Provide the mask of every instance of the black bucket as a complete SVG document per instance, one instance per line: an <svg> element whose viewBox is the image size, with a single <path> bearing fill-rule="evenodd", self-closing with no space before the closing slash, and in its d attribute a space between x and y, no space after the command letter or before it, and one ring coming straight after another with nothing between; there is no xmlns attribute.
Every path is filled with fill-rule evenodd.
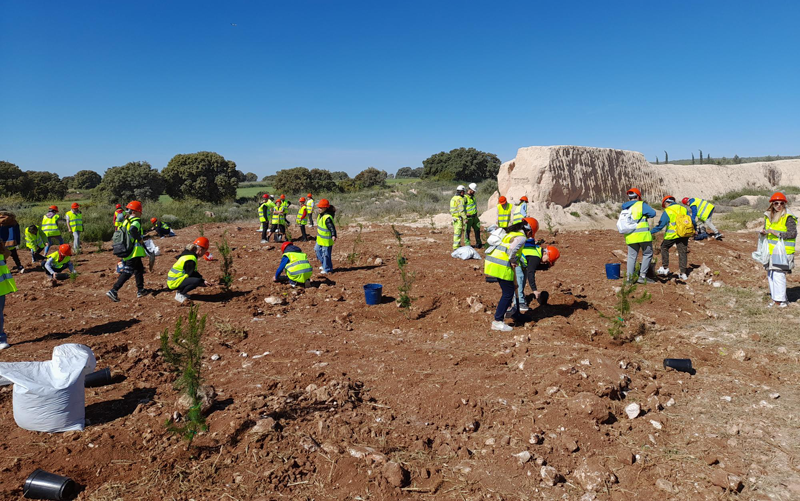
<svg viewBox="0 0 800 501"><path fill-rule="evenodd" d="M663 360L663 365L665 369L669 367L675 370L688 373L693 375L696 371L693 369L691 359L672 359L668 358Z"/></svg>
<svg viewBox="0 0 800 501"><path fill-rule="evenodd" d="M111 383L112 378L110 368L105 368L98 371L89 374L85 376L85 387L97 387L106 385Z"/></svg>
<svg viewBox="0 0 800 501"><path fill-rule="evenodd" d="M37 469L29 475L24 484L23 493L25 498L33 499L64 500L72 499L77 493L77 487L72 479L51 473L45 471L41 469Z"/></svg>
<svg viewBox="0 0 800 501"><path fill-rule="evenodd" d="M60 280L66 280L70 278L70 274L68 273L56 273L54 277L55 279Z"/></svg>

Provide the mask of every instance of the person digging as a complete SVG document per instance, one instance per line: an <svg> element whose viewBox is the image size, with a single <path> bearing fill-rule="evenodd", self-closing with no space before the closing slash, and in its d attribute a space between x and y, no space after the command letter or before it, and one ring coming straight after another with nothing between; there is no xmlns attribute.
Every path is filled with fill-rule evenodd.
<svg viewBox="0 0 800 501"><path fill-rule="evenodd" d="M306 254L298 247L291 242L284 242L281 247L282 258L280 263L273 278L273 282L287 282L293 287L305 287L307 282L312 277L313 269L309 262ZM285 270L286 276L281 276Z"/></svg>
<svg viewBox="0 0 800 501"><path fill-rule="evenodd" d="M200 236L191 244L187 245L184 250L179 256L168 273L167 280L167 285L170 290L176 290L175 300L183 304L187 299L190 299L189 292L199 287L209 287L213 285L207 281L201 276L197 270L198 264L198 258L205 255L210 245L208 238Z"/></svg>

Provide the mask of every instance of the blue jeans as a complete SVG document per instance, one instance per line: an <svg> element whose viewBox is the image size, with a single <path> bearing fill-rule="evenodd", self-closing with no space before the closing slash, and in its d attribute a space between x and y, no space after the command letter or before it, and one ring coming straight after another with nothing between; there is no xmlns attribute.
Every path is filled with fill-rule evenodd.
<svg viewBox="0 0 800 501"><path fill-rule="evenodd" d="M0 343L7 342L7 338L6 334L4 330L4 310L6 299L6 295L2 295L0 298Z"/></svg>
<svg viewBox="0 0 800 501"><path fill-rule="evenodd" d="M521 306L526 306L526 300L524 294L525 278L525 274L524 270L522 266L517 266L515 269L517 288L518 286L518 293L514 300L516 302Z"/></svg>
<svg viewBox="0 0 800 501"><path fill-rule="evenodd" d="M332 272L332 261L331 256L332 246L322 246L316 243L315 248L316 257L321 264L324 271L328 273Z"/></svg>
<svg viewBox="0 0 800 501"><path fill-rule="evenodd" d="M513 301L514 292L515 288L514 281L509 281L500 279L498 282L502 291L502 295L497 307L494 318L497 321L501 322L504 320L506 311Z"/></svg>

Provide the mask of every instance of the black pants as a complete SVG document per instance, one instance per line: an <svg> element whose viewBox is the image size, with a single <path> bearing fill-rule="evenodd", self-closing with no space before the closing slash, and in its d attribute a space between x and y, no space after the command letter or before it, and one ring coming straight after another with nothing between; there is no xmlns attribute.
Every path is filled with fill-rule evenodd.
<svg viewBox="0 0 800 501"><path fill-rule="evenodd" d="M498 280L502 293L501 298L498 304L494 318L497 321L503 321L505 317L505 314L509 306L511 305L516 287L514 281Z"/></svg>
<svg viewBox="0 0 800 501"><path fill-rule="evenodd" d="M138 291L142 291L144 288L144 266L142 261L142 257L136 257L123 262L124 267L117 281L112 288L115 292L119 291L124 284L132 275L135 276L135 281Z"/></svg>
<svg viewBox="0 0 800 501"><path fill-rule="evenodd" d="M301 233L301 240L304 241L308 241L308 237L306 231L306 225L300 225Z"/></svg>
<svg viewBox="0 0 800 501"><path fill-rule="evenodd" d="M662 265L665 269L669 267L669 250L673 245L677 245L680 273L685 275L687 272L687 254L689 237L683 237L669 240L663 240L661 244L661 251Z"/></svg>
<svg viewBox="0 0 800 501"><path fill-rule="evenodd" d="M182 294L187 295L191 291L204 284L204 280L200 278L192 277L188 277L184 279L184 280L176 290Z"/></svg>
<svg viewBox="0 0 800 501"><path fill-rule="evenodd" d="M265 222L262 225L261 238L262 240L266 240L268 239L268 235L269 223Z"/></svg>
<svg viewBox="0 0 800 501"><path fill-rule="evenodd" d="M17 248L10 250L10 255L13 260L14 261L17 268L21 268L22 266L19 257Z"/></svg>

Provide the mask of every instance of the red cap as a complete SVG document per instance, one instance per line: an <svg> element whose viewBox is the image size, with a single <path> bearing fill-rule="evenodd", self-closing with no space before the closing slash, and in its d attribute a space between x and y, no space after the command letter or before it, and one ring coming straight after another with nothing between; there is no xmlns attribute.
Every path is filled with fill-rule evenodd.
<svg viewBox="0 0 800 501"><path fill-rule="evenodd" d="M639 189L635 188L632 188L627 191L628 194L633 193L634 193L640 198L642 197L641 192Z"/></svg>
<svg viewBox="0 0 800 501"><path fill-rule="evenodd" d="M58 207L54 205L49 207L49 210L57 212L58 211Z"/></svg>
<svg viewBox="0 0 800 501"><path fill-rule="evenodd" d="M117 209L121 209L122 207L122 205L120 204L116 204L115 208Z"/></svg>
<svg viewBox="0 0 800 501"><path fill-rule="evenodd" d="M505 196L500 196L498 202L502 205L507 203L507 200Z"/></svg>
<svg viewBox="0 0 800 501"><path fill-rule="evenodd" d="M72 254L72 249L70 245L71 244L60 244L58 250L60 255L63 256L71 256Z"/></svg>
<svg viewBox="0 0 800 501"><path fill-rule="evenodd" d="M531 238L535 235L539 228L539 224L537 220L531 217L527 217L522 220L530 227L531 233L532 233Z"/></svg>
<svg viewBox="0 0 800 501"><path fill-rule="evenodd" d="M269 198L269 194L268 193L264 193L262 196L262 198L267 199Z"/></svg>
<svg viewBox="0 0 800 501"><path fill-rule="evenodd" d="M301 203L303 203L307 200L303 197L300 197L299 202Z"/></svg>
<svg viewBox="0 0 800 501"><path fill-rule="evenodd" d="M690 198L686 197L682 199L682 204L684 205L688 205L689 203L689 199Z"/></svg>
<svg viewBox="0 0 800 501"><path fill-rule="evenodd" d="M527 196L522 196L520 199L520 201L523 201L528 202L528 200Z"/></svg>
<svg viewBox="0 0 800 501"><path fill-rule="evenodd" d="M330 207L330 202L326 199L322 199L317 203L317 207L321 208L322 209Z"/></svg>
<svg viewBox="0 0 800 501"><path fill-rule="evenodd" d="M154 217L150 219L151 223L155 224L157 222L157 218Z"/></svg>
<svg viewBox="0 0 800 501"><path fill-rule="evenodd" d="M284 200L285 199L285 195L283 194L281 194L280 197L281 200Z"/></svg>
<svg viewBox="0 0 800 501"><path fill-rule="evenodd" d="M666 206L666 202L670 200L671 199L674 204L675 202L675 198L672 196L668 195L668 196L663 197L662 202L662 208L665 208Z"/></svg>
<svg viewBox="0 0 800 501"><path fill-rule="evenodd" d="M312 198L312 194L310 193L308 193L307 196L308 198Z"/></svg>

